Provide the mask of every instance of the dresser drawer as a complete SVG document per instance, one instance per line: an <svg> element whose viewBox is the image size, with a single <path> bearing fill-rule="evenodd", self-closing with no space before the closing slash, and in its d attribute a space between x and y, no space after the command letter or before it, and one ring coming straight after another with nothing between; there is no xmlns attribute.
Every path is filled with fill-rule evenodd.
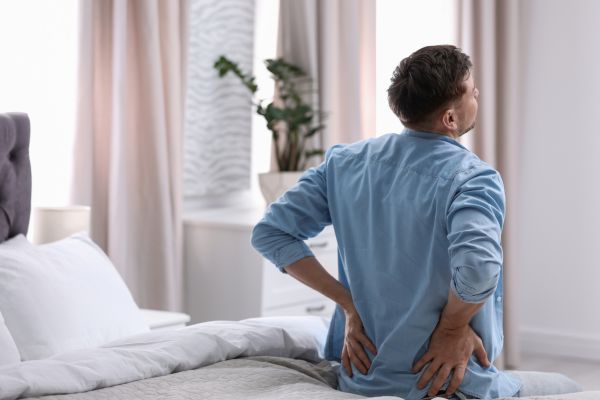
<svg viewBox="0 0 600 400"><path fill-rule="evenodd" d="M321 316L330 318L332 316L335 309L335 303L329 299L322 297L304 303L283 307L274 308L263 311L263 317L278 316L304 316L308 315L315 316Z"/></svg>
<svg viewBox="0 0 600 400"><path fill-rule="evenodd" d="M282 273L270 262L265 261L263 273L263 289L262 306L263 310L278 307L296 304L308 301L322 295L297 280L288 274ZM323 254L314 253L319 261L332 276L337 279L337 252L331 252Z"/></svg>
<svg viewBox="0 0 600 400"><path fill-rule="evenodd" d="M263 311L268 309L292 306L319 298L325 298L319 293L298 281L288 274L282 273L272 264L265 259L263 273L263 282L262 307ZM312 251L317 259L332 276L337 279L338 271L337 263L338 259L336 242L333 229L330 225L319 235L306 241L306 243Z"/></svg>

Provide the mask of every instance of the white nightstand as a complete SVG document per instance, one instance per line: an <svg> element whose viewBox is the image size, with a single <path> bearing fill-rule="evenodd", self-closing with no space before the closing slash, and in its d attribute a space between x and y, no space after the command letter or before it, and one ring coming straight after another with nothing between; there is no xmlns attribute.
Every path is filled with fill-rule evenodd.
<svg viewBox="0 0 600 400"><path fill-rule="evenodd" d="M288 275L280 272L252 248L250 241L253 227L264 214L264 208L241 209L237 208L223 208L205 211L184 217L185 310L190 314L193 323L215 320L235 320L263 316L308 315L331 316L334 310L334 303L319 293L309 288ZM330 273L337 278L337 244L333 228L329 226L317 237L305 241L317 258Z"/></svg>
<svg viewBox="0 0 600 400"><path fill-rule="evenodd" d="M290 276L281 272L269 261L263 259L262 316L294 316L309 315L331 317L335 308L334 302ZM305 242L323 266L334 278L338 278L337 261L337 244L334 231L332 226L328 226L316 237L309 239Z"/></svg>
<svg viewBox="0 0 600 400"><path fill-rule="evenodd" d="M151 330L167 330L185 327L190 320L190 316L188 314L156 310L145 309L141 309L144 320Z"/></svg>

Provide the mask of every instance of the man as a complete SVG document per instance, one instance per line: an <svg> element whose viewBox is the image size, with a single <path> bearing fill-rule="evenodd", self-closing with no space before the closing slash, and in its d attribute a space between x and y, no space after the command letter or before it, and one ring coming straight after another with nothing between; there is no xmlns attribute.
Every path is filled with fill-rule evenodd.
<svg viewBox="0 0 600 400"><path fill-rule="evenodd" d="M502 313L502 250L500 240L505 210L503 185L499 174L458 142L459 137L473 128L476 119L478 91L475 86L469 57L453 45L424 47L403 60L394 72L388 94L390 107L407 129L401 134L392 134L348 145L337 145L328 150L323 164L306 172L297 185L269 207L264 217L253 230L253 246L280 269L334 300L338 305L331 322L326 349L327 359L342 361L338 382L341 390L369 396L395 395L410 399L420 399L440 393L449 396L456 394L482 399L577 390L577 386L567 378L552 376L541 388L527 387L527 375L499 371L492 364L501 351L503 342ZM339 282L329 275L302 241L317 234L328 224L333 224L338 243L339 263Z"/></svg>

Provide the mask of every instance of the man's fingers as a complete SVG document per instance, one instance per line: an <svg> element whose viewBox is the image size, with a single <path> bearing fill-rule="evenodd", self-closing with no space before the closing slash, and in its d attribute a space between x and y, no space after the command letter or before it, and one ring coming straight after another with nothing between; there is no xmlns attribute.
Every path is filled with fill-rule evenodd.
<svg viewBox="0 0 600 400"><path fill-rule="evenodd" d="M349 340L351 347L352 352L360 359L368 371L371 365L371 362L368 356L364 350L361 343L360 343L356 341Z"/></svg>
<svg viewBox="0 0 600 400"><path fill-rule="evenodd" d="M418 389L424 389L431 380L441 366L438 362L434 360L425 370L421 376L417 384Z"/></svg>
<svg viewBox="0 0 600 400"><path fill-rule="evenodd" d="M465 374L465 366L458 366L454 369L452 378L446 391L446 396L451 396L459 387L462 382L463 379Z"/></svg>
<svg viewBox="0 0 600 400"><path fill-rule="evenodd" d="M350 364L350 359L348 354L347 347L345 344L342 351L342 358L341 356L342 365L347 372L348 376L352 378L353 373Z"/></svg>
<svg viewBox="0 0 600 400"><path fill-rule="evenodd" d="M432 397L437 395L443 385L449 376L452 370L449 366L443 365L438 371L436 376L428 392L428 396Z"/></svg>
<svg viewBox="0 0 600 400"><path fill-rule="evenodd" d="M427 352L415 363L413 367L412 372L415 373L419 372L423 367L424 366L434 358L431 354Z"/></svg>
<svg viewBox="0 0 600 400"><path fill-rule="evenodd" d="M348 353L350 357L351 362L362 374L366 374L368 372L368 368L360 358L359 358L358 354L359 350L364 352L358 343L358 342L347 341L348 349Z"/></svg>
<svg viewBox="0 0 600 400"><path fill-rule="evenodd" d="M376 354L377 354L377 351L375 346L372 342L366 335L362 334L357 337L357 338L362 345L368 349L371 353Z"/></svg>
<svg viewBox="0 0 600 400"><path fill-rule="evenodd" d="M474 352L476 356L480 362L481 365L487 368L490 367L490 361L488 360L487 353L481 341L482 340L478 340L474 350Z"/></svg>

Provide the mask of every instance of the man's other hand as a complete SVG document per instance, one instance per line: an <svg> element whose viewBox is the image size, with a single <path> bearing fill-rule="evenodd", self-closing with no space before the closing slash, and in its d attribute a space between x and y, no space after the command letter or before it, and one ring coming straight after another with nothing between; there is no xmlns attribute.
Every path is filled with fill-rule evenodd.
<svg viewBox="0 0 600 400"><path fill-rule="evenodd" d="M371 365L371 362L365 350L366 347L371 353L376 354L376 348L369 338L365 334L361 318L354 307L350 307L350 309L345 311L345 338L341 356L342 364L350 378L353 375L351 365L352 363L362 374L366 374Z"/></svg>
<svg viewBox="0 0 600 400"><path fill-rule="evenodd" d="M416 373L429 363L417 384L419 389L425 388L429 382L434 380L428 392L428 396L436 396L451 374L453 376L446 391L446 395L450 396L457 390L463 379L470 356L474 353L482 366L486 368L490 366L486 351L480 338L469 325L456 328L448 328L440 321L431 337L428 351L414 365L412 372Z"/></svg>

